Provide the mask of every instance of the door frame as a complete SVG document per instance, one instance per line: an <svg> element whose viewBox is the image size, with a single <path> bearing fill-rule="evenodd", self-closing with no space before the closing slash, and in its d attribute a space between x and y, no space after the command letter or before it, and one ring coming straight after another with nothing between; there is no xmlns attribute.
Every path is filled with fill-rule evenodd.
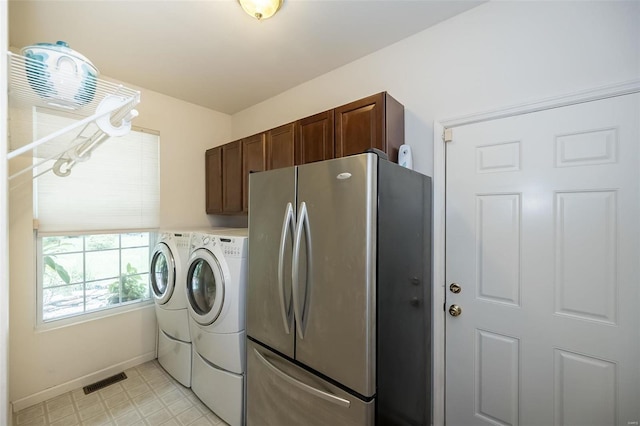
<svg viewBox="0 0 640 426"><path fill-rule="evenodd" d="M8 138L8 121L4 118L8 116L8 79L5 75L4 70L8 71L8 57L5 53L5 46L9 46L8 39L8 2L4 1L0 3L0 27L6 28L0 32L0 52L0 70L3 70L0 80L0 122L0 248L0 388L0 423L12 424L12 413L9 392L9 358L10 346L9 335L10 331L9 322L9 299L10 295L9 286L9 272L8 237L9 233L8 210L8 182L7 177L8 165L7 160Z"/></svg>
<svg viewBox="0 0 640 426"><path fill-rule="evenodd" d="M433 376L432 395L433 412L432 425L445 425L445 358L446 290L445 274L446 262L445 254L446 220L446 148L444 140L444 131L456 127L536 112L640 92L640 78L629 81L608 85L531 102L462 116L435 120L433 127L433 159L434 163L433 178L433 280L432 298L434 307L432 320L433 328L432 355L433 363L432 378ZM443 308L439 310L440 302Z"/></svg>

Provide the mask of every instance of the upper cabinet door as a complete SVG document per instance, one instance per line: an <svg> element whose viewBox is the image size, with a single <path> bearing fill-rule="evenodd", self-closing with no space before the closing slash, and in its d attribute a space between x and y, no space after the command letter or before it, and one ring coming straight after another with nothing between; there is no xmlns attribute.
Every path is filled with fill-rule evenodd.
<svg viewBox="0 0 640 426"><path fill-rule="evenodd" d="M242 195L242 142L239 140L223 145L222 149L223 189L222 193L223 213L237 213L242 212L243 208Z"/></svg>
<svg viewBox="0 0 640 426"><path fill-rule="evenodd" d="M330 110L299 120L297 130L295 151L296 155L296 165L299 165L334 158L334 111Z"/></svg>
<svg viewBox="0 0 640 426"><path fill-rule="evenodd" d="M361 153L370 148L376 148L386 152L391 161L397 162L398 147L404 143L404 107L397 101L385 92L384 92L335 108L335 158Z"/></svg>
<svg viewBox="0 0 640 426"><path fill-rule="evenodd" d="M295 128L295 123L290 123L271 130L267 131L267 170L275 169L294 166Z"/></svg>
<svg viewBox="0 0 640 426"><path fill-rule="evenodd" d="M339 107L335 109L335 117L336 121L335 126L336 157L341 157L361 153L370 148L377 148L384 151L385 149L383 136L385 131L383 119L384 115L384 102L382 94L378 94Z"/></svg>
<svg viewBox="0 0 640 426"><path fill-rule="evenodd" d="M222 147L216 147L206 151L205 175L206 179L206 214L218 214L222 212Z"/></svg>
<svg viewBox="0 0 640 426"><path fill-rule="evenodd" d="M261 133L244 139L242 140L243 146L242 150L243 162L243 211L248 212L249 183L249 174L266 170L266 133Z"/></svg>

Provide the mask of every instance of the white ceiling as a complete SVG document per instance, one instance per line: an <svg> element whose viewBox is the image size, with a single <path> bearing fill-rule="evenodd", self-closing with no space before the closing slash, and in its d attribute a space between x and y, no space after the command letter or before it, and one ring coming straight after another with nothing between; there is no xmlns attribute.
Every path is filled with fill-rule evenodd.
<svg viewBox="0 0 640 426"><path fill-rule="evenodd" d="M453 0L438 1L432 0L286 0L280 11L272 18L259 22L245 14L236 0L218 0L198 1L184 0L162 1L158 0L126 1L102 0L66 1L40 0L10 0L9 5L9 42L12 47L19 48L38 42L66 41L70 47L88 57L103 75L229 114L237 112L418 32L481 3L481 1Z"/></svg>

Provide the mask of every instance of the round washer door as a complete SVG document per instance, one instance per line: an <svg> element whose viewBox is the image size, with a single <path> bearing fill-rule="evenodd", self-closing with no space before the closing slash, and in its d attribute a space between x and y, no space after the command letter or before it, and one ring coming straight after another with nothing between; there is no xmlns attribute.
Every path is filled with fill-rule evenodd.
<svg viewBox="0 0 640 426"><path fill-rule="evenodd" d="M195 321L202 325L210 325L216 320L222 309L224 300L225 276L221 265L218 259L207 249L202 248L197 250L191 255L187 277L187 295L189 302L189 310Z"/></svg>
<svg viewBox="0 0 640 426"><path fill-rule="evenodd" d="M151 259L150 266L150 279L154 297L159 304L164 304L170 299L175 287L176 270L174 257L172 252L165 243L160 243L155 246Z"/></svg>

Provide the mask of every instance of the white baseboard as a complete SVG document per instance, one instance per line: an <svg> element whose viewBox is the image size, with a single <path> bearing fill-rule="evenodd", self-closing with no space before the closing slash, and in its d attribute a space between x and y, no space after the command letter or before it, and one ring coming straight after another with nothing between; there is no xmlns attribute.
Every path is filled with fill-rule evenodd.
<svg viewBox="0 0 640 426"><path fill-rule="evenodd" d="M15 412L63 394L70 391L80 388L104 379L118 373L156 358L156 353L153 351L111 366L98 371L78 378L62 384L52 387L12 402L12 410Z"/></svg>

